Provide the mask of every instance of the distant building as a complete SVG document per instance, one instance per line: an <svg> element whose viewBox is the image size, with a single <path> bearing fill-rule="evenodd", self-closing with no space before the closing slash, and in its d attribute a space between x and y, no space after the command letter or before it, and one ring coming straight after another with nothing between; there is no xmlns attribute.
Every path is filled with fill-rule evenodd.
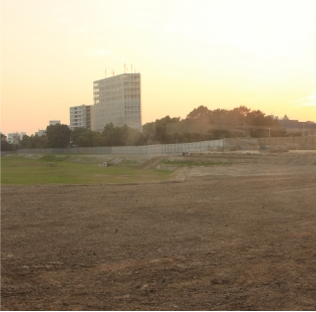
<svg viewBox="0 0 316 312"><path fill-rule="evenodd" d="M88 129L92 129L93 121L93 106L91 105L80 105L82 106L78 106L70 107L70 129L72 130L79 127L83 127Z"/></svg>
<svg viewBox="0 0 316 312"><path fill-rule="evenodd" d="M139 73L126 73L119 75L99 80L93 82L94 104L94 125L93 130L102 132L105 126L110 123L119 127L126 125L136 129L141 130L141 78Z"/></svg>
<svg viewBox="0 0 316 312"><path fill-rule="evenodd" d="M60 120L52 120L50 121L49 122L50 127L52 125L60 124Z"/></svg>
<svg viewBox="0 0 316 312"><path fill-rule="evenodd" d="M39 131L35 132L35 135L40 136L46 135L46 130L37 130Z"/></svg>
<svg viewBox="0 0 316 312"><path fill-rule="evenodd" d="M18 144L21 139L22 139L25 134L26 136L26 133L24 132L19 133L15 132L17 133L8 133L7 138L7 142L11 144Z"/></svg>
<svg viewBox="0 0 316 312"><path fill-rule="evenodd" d="M299 132L303 134L304 135L315 134L316 132L316 123L308 121L306 122L301 122L297 120L290 120L286 114L283 118L283 119L278 120L279 124L283 127L286 128L287 132Z"/></svg>

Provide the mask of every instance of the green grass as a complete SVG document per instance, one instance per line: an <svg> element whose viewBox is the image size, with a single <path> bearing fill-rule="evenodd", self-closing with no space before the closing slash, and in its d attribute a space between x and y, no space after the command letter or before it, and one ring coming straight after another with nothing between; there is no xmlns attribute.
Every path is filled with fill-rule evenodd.
<svg viewBox="0 0 316 312"><path fill-rule="evenodd" d="M40 159L35 159L18 156L4 157L1 158L1 184L35 185L60 184L90 184L123 183L138 183L164 181L170 177L170 173L164 171L152 170L141 170L133 168L112 166L106 167L98 167L97 164L72 162L68 161L69 155L45 155Z"/></svg>

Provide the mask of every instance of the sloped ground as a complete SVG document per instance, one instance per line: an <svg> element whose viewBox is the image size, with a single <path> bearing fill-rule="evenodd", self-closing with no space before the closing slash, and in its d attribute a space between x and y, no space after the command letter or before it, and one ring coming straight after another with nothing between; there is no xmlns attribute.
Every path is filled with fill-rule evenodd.
<svg viewBox="0 0 316 312"><path fill-rule="evenodd" d="M245 152L246 153L196 153L186 157L176 156L165 157L155 168L173 171L176 171L176 175L182 181L189 177L200 176L250 176L300 174L304 173L316 175L316 153L310 152L299 152L275 154L269 154ZM181 164L188 164L182 167ZM180 167L182 170L177 171Z"/></svg>
<svg viewBox="0 0 316 312"><path fill-rule="evenodd" d="M242 158L244 162L221 166L184 166L176 173L183 179L174 180L182 183L167 183L124 185L2 187L1 246L2 259L1 300L2 309L17 310L316 310L316 175L313 155L306 155L312 159L300 164L288 160L284 154L283 164Z"/></svg>

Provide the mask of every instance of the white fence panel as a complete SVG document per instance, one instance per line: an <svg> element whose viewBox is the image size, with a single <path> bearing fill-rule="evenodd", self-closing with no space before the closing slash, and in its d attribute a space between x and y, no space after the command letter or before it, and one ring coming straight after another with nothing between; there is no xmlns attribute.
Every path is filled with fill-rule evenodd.
<svg viewBox="0 0 316 312"><path fill-rule="evenodd" d="M215 147L222 147L226 145L224 140L214 140L212 141L208 141L188 143L172 144L159 144L155 145L133 146L100 147L83 147L59 149L53 149L49 148L45 149L19 149L18 152L20 154L53 154L51 153L60 154L74 153L89 154L176 154L186 152L202 152L209 151Z"/></svg>

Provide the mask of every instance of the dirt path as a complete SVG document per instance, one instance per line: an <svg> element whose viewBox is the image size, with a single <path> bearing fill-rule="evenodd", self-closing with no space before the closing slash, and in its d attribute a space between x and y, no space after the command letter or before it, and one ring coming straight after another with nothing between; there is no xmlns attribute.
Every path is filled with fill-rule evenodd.
<svg viewBox="0 0 316 312"><path fill-rule="evenodd" d="M276 171L273 165L259 169L253 163L229 167L193 168L186 173L184 182L130 185L2 187L1 246L2 259L1 300L2 309L17 310L316 310L316 175L313 166L297 169Z"/></svg>

